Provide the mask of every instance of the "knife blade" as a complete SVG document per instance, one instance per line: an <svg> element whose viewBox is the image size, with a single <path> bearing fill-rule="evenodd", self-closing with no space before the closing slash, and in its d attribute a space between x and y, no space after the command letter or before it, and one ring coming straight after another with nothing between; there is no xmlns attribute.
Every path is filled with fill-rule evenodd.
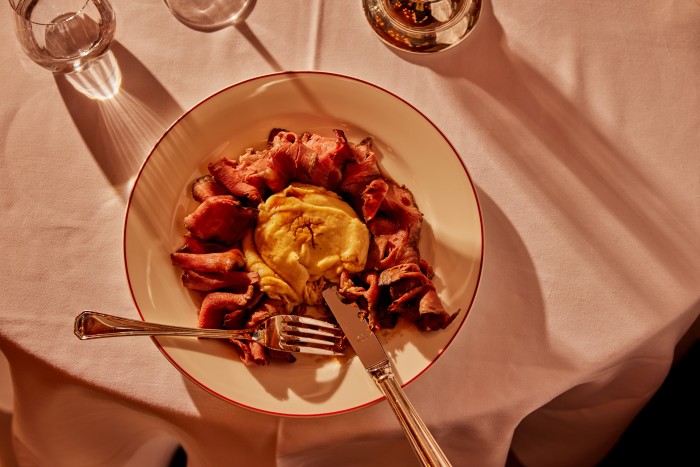
<svg viewBox="0 0 700 467"><path fill-rule="evenodd" d="M378 387L385 396L401 425L416 455L423 466L438 467L446 467L451 466L449 461L422 420L395 378L390 359L376 336L365 321L358 315L359 309L353 305L344 303L339 296L336 290L333 286L323 291L323 297L361 362Z"/></svg>

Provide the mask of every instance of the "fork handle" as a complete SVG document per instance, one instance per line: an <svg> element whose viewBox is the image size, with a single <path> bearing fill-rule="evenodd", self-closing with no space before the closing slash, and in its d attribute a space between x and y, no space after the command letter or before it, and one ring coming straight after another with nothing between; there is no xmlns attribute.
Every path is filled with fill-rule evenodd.
<svg viewBox="0 0 700 467"><path fill-rule="evenodd" d="M451 464L414 408L394 376L389 362L371 371L373 379L386 398L403 428L406 435L422 465L432 467L451 467Z"/></svg>
<svg viewBox="0 0 700 467"><path fill-rule="evenodd" d="M82 340L96 338L122 336L192 336L196 337L248 339L252 336L249 331L243 330L239 331L235 330L191 328L146 322L90 311L85 311L76 317L74 327L74 334Z"/></svg>

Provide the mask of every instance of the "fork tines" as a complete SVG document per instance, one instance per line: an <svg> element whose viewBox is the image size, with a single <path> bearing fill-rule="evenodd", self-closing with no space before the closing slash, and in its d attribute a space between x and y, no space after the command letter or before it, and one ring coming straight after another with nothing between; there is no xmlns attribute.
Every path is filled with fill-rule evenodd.
<svg viewBox="0 0 700 467"><path fill-rule="evenodd" d="M304 316L294 315L284 315L283 317L285 323L297 323L306 324L322 328L336 330L341 331L338 325L325 321L317 319Z"/></svg>
<svg viewBox="0 0 700 467"><path fill-rule="evenodd" d="M342 332L337 325L313 318L293 315L290 315L285 317L281 331L281 337L285 344L294 348L294 352L307 353L321 355L330 355L341 356L345 354L338 351L343 338Z"/></svg>

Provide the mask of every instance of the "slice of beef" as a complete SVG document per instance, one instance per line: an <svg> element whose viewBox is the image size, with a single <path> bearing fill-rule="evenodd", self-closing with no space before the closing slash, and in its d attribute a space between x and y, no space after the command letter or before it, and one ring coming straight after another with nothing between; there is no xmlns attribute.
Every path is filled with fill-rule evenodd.
<svg viewBox="0 0 700 467"><path fill-rule="evenodd" d="M218 253L226 251L230 249L232 245L226 245L216 242L203 240L196 237L190 232L187 232L184 236L184 245L177 251L184 253L202 254L209 253Z"/></svg>
<svg viewBox="0 0 700 467"><path fill-rule="evenodd" d="M183 272L181 279L184 287L193 290L205 292L209 292L219 290L237 290L244 289L259 282L259 276L256 272L237 271L222 273L205 273L187 270Z"/></svg>
<svg viewBox="0 0 700 467"><path fill-rule="evenodd" d="M303 183L311 183L312 173L315 171L319 155L315 151L313 147L308 145L308 141L312 136L310 133L306 132L298 136L295 142L290 145L286 148L289 152L295 164L295 172L292 180Z"/></svg>
<svg viewBox="0 0 700 467"><path fill-rule="evenodd" d="M274 138L268 151L272 162L271 166L276 175L280 177L280 181L274 181L280 185L294 181L305 183L311 183L311 174L315 168L318 155L309 147L305 143L310 136L307 132L299 136L290 132L281 131Z"/></svg>
<svg viewBox="0 0 700 467"><path fill-rule="evenodd" d="M269 166L269 170L265 175L265 182L268 188L274 193L280 192L290 184L296 172L295 162L290 153L278 146L278 149L273 149L268 152Z"/></svg>
<svg viewBox="0 0 700 467"><path fill-rule="evenodd" d="M270 363L266 353L264 346L257 342L247 341L250 348L253 362L258 365L264 365Z"/></svg>
<svg viewBox="0 0 700 467"><path fill-rule="evenodd" d="M228 312L224 315L222 327L226 329L235 330L245 329L245 324L247 320L248 310L245 308L240 308Z"/></svg>
<svg viewBox="0 0 700 467"><path fill-rule="evenodd" d="M264 347L255 342L231 339L231 343L237 351L240 359L246 366L263 365L268 364L269 360L266 354Z"/></svg>
<svg viewBox="0 0 700 467"><path fill-rule="evenodd" d="M387 311L391 313L400 313L407 317L409 320L415 322L420 317L419 306L420 300L430 289L430 285L426 284L410 287L392 287L391 290L393 300ZM400 289L402 293L397 293Z"/></svg>
<svg viewBox="0 0 700 467"><path fill-rule="evenodd" d="M206 175L196 179L193 183L191 190L193 198L197 201L202 202L212 196L227 195L231 195L231 193L211 175Z"/></svg>
<svg viewBox="0 0 700 467"><path fill-rule="evenodd" d="M312 172L309 175L310 183L332 191L337 191L343 177L343 172L346 162L353 159L353 154L344 133L340 130L334 130L336 137L332 138L323 137L318 135L313 135L306 140L304 144L317 154L316 162Z"/></svg>
<svg viewBox="0 0 700 467"><path fill-rule="evenodd" d="M173 265L184 270L190 270L200 272L205 272L224 273L243 268L245 265L245 260L242 252L238 249L234 248L224 252L216 253L203 253L199 254L191 253L177 252L171 254L171 261Z"/></svg>
<svg viewBox="0 0 700 467"><path fill-rule="evenodd" d="M383 270L399 264L408 263L420 264L420 254L418 248L418 243L422 226L422 214L418 209L411 194L407 189L389 181L387 190L377 213L367 224L369 230L372 235L369 258L379 263L378 268Z"/></svg>
<svg viewBox="0 0 700 467"><path fill-rule="evenodd" d="M267 149L271 148L277 144L279 144L282 139L286 139L290 144L296 140L296 134L288 131L282 128L273 128L268 135L267 144Z"/></svg>
<svg viewBox="0 0 700 467"><path fill-rule="evenodd" d="M212 292L205 297L199 311L199 326L203 328L241 329L244 327L249 308L254 306L263 294L251 285L244 293ZM241 359L246 365L265 364L269 361L263 347L244 340L230 339Z"/></svg>
<svg viewBox="0 0 700 467"><path fill-rule="evenodd" d="M255 292L253 287L249 287L244 293L218 292L213 292L206 295L203 300L198 313L198 326L201 328L214 328L219 329L223 327L225 316L233 311L244 309L253 297Z"/></svg>
<svg viewBox="0 0 700 467"><path fill-rule="evenodd" d="M444 328L454 319L457 313L451 315L447 313L438 296L433 283L423 272L418 264L407 263L388 268L379 275L379 286L388 290L392 303L386 308L386 312L399 314L414 322L421 330L432 330Z"/></svg>
<svg viewBox="0 0 700 467"><path fill-rule="evenodd" d="M282 301L264 297L254 305L252 310L245 314L241 313L229 313L224 319L224 326L234 326L238 329L251 328L256 326L269 317L286 312L286 304ZM261 345L255 342L231 340L238 350L239 356L246 365L263 365L269 363L269 357L289 362L295 361L295 357L290 353L266 349Z"/></svg>
<svg viewBox="0 0 700 467"><path fill-rule="evenodd" d="M450 315L445 310L434 287L427 291L420 300L419 309L420 316L416 323L419 328L426 331L442 329L448 326L456 317L459 313L459 310Z"/></svg>
<svg viewBox="0 0 700 467"><path fill-rule="evenodd" d="M349 146L353 156L344 167L343 178L339 187L339 192L343 193L351 200L354 207L361 213L361 194L372 181L381 177L381 173L377 163L376 156L371 148L372 140L368 139L357 145L350 144Z"/></svg>
<svg viewBox="0 0 700 467"><path fill-rule="evenodd" d="M272 316L284 314L287 312L286 304L283 300L273 299L268 297L264 297L252 312L249 317L245 327L254 327L266 319Z"/></svg>
<svg viewBox="0 0 700 467"><path fill-rule="evenodd" d="M430 283L430 281L422 272L419 265L414 263L403 263L383 270L379 275L378 285L383 286L390 286L402 282L411 281L409 288Z"/></svg>
<svg viewBox="0 0 700 467"><path fill-rule="evenodd" d="M200 239L232 245L241 240L246 231L254 226L257 218L257 209L245 207L233 197L228 195L220 195L207 198L195 211L185 217L184 223L187 230Z"/></svg>
<svg viewBox="0 0 700 467"><path fill-rule="evenodd" d="M344 270L340 276L338 292L347 299L355 302L363 313L363 318L367 320L371 328L375 331L379 329L378 314L383 307L380 295L381 291L378 282L379 275L377 271L368 271L364 273L352 276Z"/></svg>
<svg viewBox="0 0 700 467"><path fill-rule="evenodd" d="M276 132L269 145L269 154L271 161L271 171L275 173L279 179L274 179L268 175L267 184L273 192L280 191L292 181L310 184L336 191L342 179L345 163L354 157L344 133L340 130L334 130L336 137L327 137L306 132L299 135L285 131Z"/></svg>
<svg viewBox="0 0 700 467"><path fill-rule="evenodd" d="M386 196L390 186L382 179L378 178L369 183L361 195L362 201L362 206L361 211L365 222L371 221L377 214Z"/></svg>
<svg viewBox="0 0 700 467"><path fill-rule="evenodd" d="M422 259L419 261L419 265L421 270L426 276L427 277L431 279L434 277L434 270L431 264L426 261L426 260Z"/></svg>
<svg viewBox="0 0 700 467"><path fill-rule="evenodd" d="M260 157L255 159L251 157L245 158L242 156L238 161L223 157L217 161L209 164L208 167L210 174L220 183L224 186L236 197L248 200L254 207L262 202L265 186L262 173L265 171L267 162L262 160L262 153Z"/></svg>
<svg viewBox="0 0 700 467"><path fill-rule="evenodd" d="M379 270L383 270L402 263L405 256L411 251L411 257L412 255L413 246L409 244L408 232L392 220L384 216L376 216L367 225L368 229L371 233L367 264L367 268L375 268Z"/></svg>

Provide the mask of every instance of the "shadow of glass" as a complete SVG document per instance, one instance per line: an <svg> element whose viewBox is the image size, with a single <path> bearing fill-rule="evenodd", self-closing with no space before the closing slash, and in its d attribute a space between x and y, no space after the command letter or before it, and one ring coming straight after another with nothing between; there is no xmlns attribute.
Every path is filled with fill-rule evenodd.
<svg viewBox="0 0 700 467"><path fill-rule="evenodd" d="M137 58L117 42L113 42L111 52L115 73L121 75L120 85L112 97L92 98L95 89L88 81L56 74L55 81L64 102L80 134L95 160L113 187L126 202L135 175L154 144L167 128L183 111L168 92ZM108 84L97 89L114 89L114 75L106 74ZM93 88L93 93L85 93L87 88Z"/></svg>
<svg viewBox="0 0 700 467"><path fill-rule="evenodd" d="M277 60L259 39L256 35L245 22L241 22L234 25L237 30L241 34L269 65L273 71L284 71L281 65Z"/></svg>
<svg viewBox="0 0 700 467"><path fill-rule="evenodd" d="M545 77L509 48L505 32L495 16L490 2L484 2L479 24L469 38L461 45L445 52L442 58L397 53L404 59L422 67L428 67L440 75L454 78L454 84L446 91L456 94L454 100L464 102L477 121L483 123L480 129L503 148L503 154L510 156L509 165L517 169L517 174L524 177L557 208L562 218L587 241L591 242L613 269L623 271L622 277L633 278L640 272L619 250L619 241L636 241L662 266L680 282L688 285L697 275L693 257L687 246L697 243L692 231L682 216L665 204L648 177L628 161L629 157L611 141ZM591 221L591 207L600 206L600 214L614 217L624 228L629 239L613 239L598 229L599 223ZM527 157L522 148L523 129L548 150L542 154L554 157ZM472 105L476 97L474 88L481 99L491 100L493 105ZM562 167L577 180L574 184L560 176ZM518 123L518 127L502 124L501 117ZM640 288L639 292L650 299L652 291ZM593 200L593 205L582 200L582 195Z"/></svg>

